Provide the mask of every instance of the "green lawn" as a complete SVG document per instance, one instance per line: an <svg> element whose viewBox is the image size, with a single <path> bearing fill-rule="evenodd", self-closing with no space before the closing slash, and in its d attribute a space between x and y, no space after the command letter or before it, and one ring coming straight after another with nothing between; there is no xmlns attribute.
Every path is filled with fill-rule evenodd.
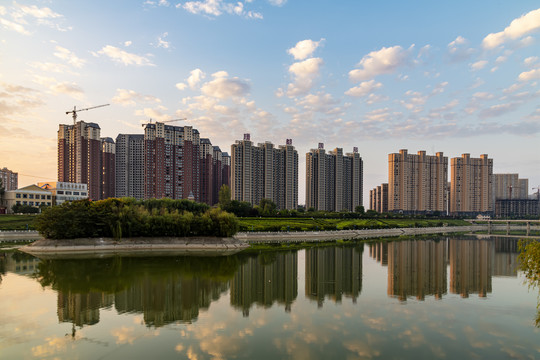
<svg viewBox="0 0 540 360"><path fill-rule="evenodd" d="M406 227L419 227L442 226L446 224L449 226L464 226L471 225L467 222L462 220L446 219L443 220L439 219L334 219L312 218L239 218L240 227L240 231L305 231L328 230L359 229L393 228Z"/></svg>
<svg viewBox="0 0 540 360"><path fill-rule="evenodd" d="M33 223L36 215L0 215L0 230L27 230L27 225L30 230L34 230Z"/></svg>

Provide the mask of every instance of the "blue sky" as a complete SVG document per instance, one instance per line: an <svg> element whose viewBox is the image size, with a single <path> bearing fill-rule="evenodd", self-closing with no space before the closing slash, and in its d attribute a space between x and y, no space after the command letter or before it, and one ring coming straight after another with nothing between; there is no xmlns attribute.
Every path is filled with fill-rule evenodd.
<svg viewBox="0 0 540 360"><path fill-rule="evenodd" d="M305 153L322 141L327 151L340 146L347 152L357 145L364 160L364 194L387 179L387 154L405 148L414 153L425 149L430 155L442 150L449 158L468 153L475 157L487 152L494 160L495 173L519 173L532 187L540 185L540 85L540 9L537 1L502 2L366 1L321 1L253 0L157 1L17 1L0 4L0 141L2 145L0 164L20 173L20 185L56 179L56 133L59 123L69 123L71 118L64 113L75 105L81 108L107 103L111 106L80 113L78 119L100 123L103 136L115 137L120 133L142 133L141 122L183 118L225 151L230 151L230 145L248 131L255 142L273 141L277 146L290 137L300 154L300 203L304 203Z"/></svg>

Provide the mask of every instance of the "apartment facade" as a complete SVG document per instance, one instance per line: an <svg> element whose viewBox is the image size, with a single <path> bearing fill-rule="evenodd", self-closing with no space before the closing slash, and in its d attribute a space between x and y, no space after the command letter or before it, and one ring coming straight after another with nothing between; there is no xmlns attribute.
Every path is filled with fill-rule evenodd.
<svg viewBox="0 0 540 360"><path fill-rule="evenodd" d="M492 193L493 189L493 159L490 159L487 154L483 154L478 158L471 158L469 154L462 154L462 157L451 158L451 170L450 213L455 214L469 214L492 213L494 210L494 205Z"/></svg>
<svg viewBox="0 0 540 360"><path fill-rule="evenodd" d="M231 187L231 199L248 202L253 205L258 205L263 198L272 200L279 209L296 209L298 205L298 155L292 144L292 140L288 139L286 144L276 149L271 142L259 143L256 147L250 139L250 134L244 134L244 139L236 141L231 147L231 177L230 181Z"/></svg>
<svg viewBox="0 0 540 360"><path fill-rule="evenodd" d="M528 179L520 179L517 173L512 174L508 173L506 174L493 174L493 202L498 199L528 199Z"/></svg>
<svg viewBox="0 0 540 360"><path fill-rule="evenodd" d="M388 212L388 183L384 183L370 190L370 209L380 213Z"/></svg>
<svg viewBox="0 0 540 360"><path fill-rule="evenodd" d="M343 210L354 211L356 207L363 204L363 162L355 146L352 153L343 154L342 148L337 148L327 154L323 143L319 143L318 148L310 150L306 155L306 208L312 208L322 211L341 211Z"/></svg>
<svg viewBox="0 0 540 360"><path fill-rule="evenodd" d="M444 156L442 152L438 152L435 156L427 155L425 151L420 151L416 154L409 154L405 148L396 153L388 154L388 172L389 176L388 187L388 211L397 211L407 213L419 213L435 211L447 211L447 200L448 158Z"/></svg>
<svg viewBox="0 0 540 360"><path fill-rule="evenodd" d="M100 128L98 124L80 121L73 125L66 125L60 124L58 132L58 181L62 182L83 183L88 185L88 190L89 198L93 200L98 200L110 196L115 196L114 191L115 182L114 161L114 141L111 145L112 138L100 138ZM108 153L103 156L104 147Z"/></svg>
<svg viewBox="0 0 540 360"><path fill-rule="evenodd" d="M190 126L179 127L158 122L146 124L144 132L144 199L157 198L186 199L191 197L196 201L200 201L199 163L200 141L199 131Z"/></svg>
<svg viewBox="0 0 540 360"><path fill-rule="evenodd" d="M116 139L116 197L132 197L136 199L144 199L144 134L119 134Z"/></svg>
<svg viewBox="0 0 540 360"><path fill-rule="evenodd" d="M18 186L18 173L10 170L5 167L1 169L0 170L0 178L2 181L2 187L3 185L5 191L17 190Z"/></svg>

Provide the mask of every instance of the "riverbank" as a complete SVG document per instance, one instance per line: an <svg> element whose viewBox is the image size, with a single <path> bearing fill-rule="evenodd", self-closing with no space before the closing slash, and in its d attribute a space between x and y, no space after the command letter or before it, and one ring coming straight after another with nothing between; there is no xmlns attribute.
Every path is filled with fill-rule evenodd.
<svg viewBox="0 0 540 360"><path fill-rule="evenodd" d="M63 240L56 240L40 239L29 245L19 248L20 251L45 259L50 258L83 258L115 256L120 255L139 256L177 256L181 255L214 256L231 255L249 247L248 243L232 238L204 237L186 237L184 238L125 238L120 241L109 238L90 238Z"/></svg>

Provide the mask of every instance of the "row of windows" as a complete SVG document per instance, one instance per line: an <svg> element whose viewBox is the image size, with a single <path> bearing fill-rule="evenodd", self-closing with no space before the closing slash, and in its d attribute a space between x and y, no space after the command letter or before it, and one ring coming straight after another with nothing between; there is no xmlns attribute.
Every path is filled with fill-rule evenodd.
<svg viewBox="0 0 540 360"><path fill-rule="evenodd" d="M38 206L43 205L51 206L51 202L37 202L29 201L31 202L23 201L22 200L22 205ZM18 205L21 205L21 201L16 201L17 206Z"/></svg>
<svg viewBox="0 0 540 360"><path fill-rule="evenodd" d="M50 200L51 199L51 195L40 195L28 194L24 194L16 193L16 198L21 199L19 198L28 199L44 199L42 200L46 199Z"/></svg>

